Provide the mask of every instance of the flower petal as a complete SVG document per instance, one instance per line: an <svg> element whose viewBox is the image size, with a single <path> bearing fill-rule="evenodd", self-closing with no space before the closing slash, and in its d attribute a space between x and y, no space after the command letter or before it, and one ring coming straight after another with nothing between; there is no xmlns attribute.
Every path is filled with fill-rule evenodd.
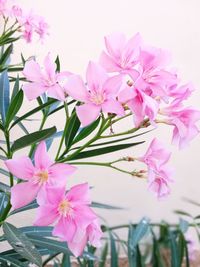
<svg viewBox="0 0 200 267"><path fill-rule="evenodd" d="M105 91L107 95L116 95L118 92L122 84L122 80L123 76L121 75L117 75L112 77L111 77L107 79L103 86L104 90Z"/></svg>
<svg viewBox="0 0 200 267"><path fill-rule="evenodd" d="M37 97L42 95L43 93L47 91L47 87L44 86L38 83L32 82L28 83L27 83L22 86L22 88L25 94L29 101L36 99Z"/></svg>
<svg viewBox="0 0 200 267"><path fill-rule="evenodd" d="M48 79L52 81L53 80L55 80L56 72L56 64L52 61L50 57L50 53L47 53L49 54L45 57L44 62L45 71Z"/></svg>
<svg viewBox="0 0 200 267"><path fill-rule="evenodd" d="M40 67L38 63L34 60L30 60L26 62L25 65L23 72L23 74L26 78L28 80L34 82L40 82L42 78L41 68Z"/></svg>
<svg viewBox="0 0 200 267"><path fill-rule="evenodd" d="M41 206L37 209L36 218L34 222L34 225L41 226L46 226L52 224L56 220L59 215L57 211L57 208L53 205L45 205Z"/></svg>
<svg viewBox="0 0 200 267"><path fill-rule="evenodd" d="M54 228L52 234L55 236L59 237L62 241L66 241L68 242L72 241L75 233L77 229L77 227L73 219L69 219L65 217L61 217L60 219Z"/></svg>
<svg viewBox="0 0 200 267"><path fill-rule="evenodd" d="M42 141L37 147L37 148L34 155L34 159L36 168L41 169L45 169L49 167L53 164L53 161L50 159L48 154L47 151L46 145L44 141Z"/></svg>
<svg viewBox="0 0 200 267"><path fill-rule="evenodd" d="M71 202L76 203L78 202L79 204L86 205L91 203L91 201L89 193L89 188L88 183L84 183L72 187L68 192L66 196L67 196L67 199Z"/></svg>
<svg viewBox="0 0 200 267"><path fill-rule="evenodd" d="M14 158L9 160L6 160L5 163L10 173L11 173L18 178L25 180L28 180L32 178L34 173L34 167L32 163L30 158L25 156L23 156L17 159Z"/></svg>
<svg viewBox="0 0 200 267"><path fill-rule="evenodd" d="M124 34L120 33L116 32L118 33L114 33L105 37L105 43L108 53L114 58L119 59L119 58L124 47L126 42L126 38Z"/></svg>
<svg viewBox="0 0 200 267"><path fill-rule="evenodd" d="M108 77L108 76L104 68L103 68L98 64L91 61L90 61L87 68L86 77L88 86L90 90L99 91L101 91L104 84Z"/></svg>
<svg viewBox="0 0 200 267"><path fill-rule="evenodd" d="M102 108L103 112L109 113L113 113L119 115L119 116L123 116L124 114L124 110L122 106L118 101L113 99L110 99L106 101L102 104Z"/></svg>
<svg viewBox="0 0 200 267"><path fill-rule="evenodd" d="M25 206L30 203L35 199L37 194L39 190L39 186L30 182L25 182L17 184L11 188L11 203L12 207L14 210L22 207Z"/></svg>
<svg viewBox="0 0 200 267"><path fill-rule="evenodd" d="M48 96L49 96L58 100L63 101L64 101L66 97L65 96L64 92L64 88L63 88L58 84L53 85L55 86L48 87Z"/></svg>
<svg viewBox="0 0 200 267"><path fill-rule="evenodd" d="M97 119L99 115L101 110L101 106L93 105L95 104L88 104L90 103L79 106L76 107L76 111L79 119L83 127L87 126L88 125Z"/></svg>
<svg viewBox="0 0 200 267"><path fill-rule="evenodd" d="M77 75L70 75L64 87L65 91L70 96L76 100L83 101L83 102L87 102L88 92L84 83L81 77Z"/></svg>
<svg viewBox="0 0 200 267"><path fill-rule="evenodd" d="M68 164L60 163L55 163L57 164L53 164L50 168L49 166L48 172L49 174L49 178L53 185L57 184L55 185L65 186L67 177L75 172L76 168L76 167L73 166Z"/></svg>
<svg viewBox="0 0 200 267"><path fill-rule="evenodd" d="M102 52L100 56L99 62L100 64L106 71L111 72L116 72L121 70L114 60L115 59L113 59L104 52Z"/></svg>

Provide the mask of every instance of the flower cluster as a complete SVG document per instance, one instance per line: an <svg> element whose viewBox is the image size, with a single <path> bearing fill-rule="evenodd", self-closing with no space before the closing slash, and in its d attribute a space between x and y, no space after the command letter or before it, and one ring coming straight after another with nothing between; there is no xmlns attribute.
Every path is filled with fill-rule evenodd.
<svg viewBox="0 0 200 267"><path fill-rule="evenodd" d="M14 25L13 23L12 28L13 30L15 25L16 26L15 30L22 33L23 38L29 43L32 41L34 34L38 35L39 39L43 40L48 33L48 29L49 27L44 18L35 14L31 11L28 12L21 8L20 6L12 4L12 1L6 0L0 0L0 15L4 15L3 16L6 20L11 19L11 20L15 20Z"/></svg>
<svg viewBox="0 0 200 267"><path fill-rule="evenodd" d="M68 164L60 163L54 163L49 157L46 148L45 142L41 142L36 149L34 157L34 165L29 157L24 156L19 158L15 158L5 161L6 166L11 173L22 181L11 188L11 203L13 209L18 209L30 203L36 199L39 206L37 213L37 217L35 221L35 225L46 226L53 223L56 223L52 234L58 237L63 241L66 241L70 250L77 256L81 255L86 244L89 241L92 246L99 246L99 241L102 234L98 221L97 216L89 206L91 202L89 195L89 189L88 184L82 184L74 186L69 191L65 192L66 180L69 175L73 174L76 168Z"/></svg>
<svg viewBox="0 0 200 267"><path fill-rule="evenodd" d="M70 72L56 72L56 65L50 58L49 54L45 57L43 69L36 61L31 60L26 63L23 73L26 78L29 82L23 85L23 89L28 99L32 100L46 92L49 96L62 101L70 97L82 103L76 106L77 115L81 123L84 127L90 124L98 118L101 113L122 116L131 111L133 118L133 127L140 128L146 122L156 128L159 123L164 123L172 127L173 130L172 141L181 148L185 147L199 132L196 122L200 120L200 111L193 108L184 106L184 101L188 99L194 90L192 84L180 85L180 79L177 74L170 66L170 57L168 52L158 48L147 46L142 40L141 36L137 34L127 41L122 33L116 33L105 37L105 44L106 50L102 52L98 63L90 61L87 68L86 75L86 81L79 76ZM154 139L145 155L140 160L147 164L148 170L148 179L149 187L160 199L170 193L169 183L173 181L171 180L172 173L167 164L170 154L157 139Z"/></svg>
<svg viewBox="0 0 200 267"><path fill-rule="evenodd" d="M177 73L169 68L169 54L161 49L149 47L144 44L139 34L136 35L127 41L123 34L113 34L105 38L106 52L101 53L99 63L89 62L86 73L86 82L78 75L68 72L57 73L55 64L50 59L49 55L45 58L43 69L33 60L27 62L24 69L24 75L31 83L25 84L23 88L29 100L34 99L45 92L50 96L62 101L68 96L83 103L76 108L78 116L83 126L88 125L98 118L101 112L115 114L122 117L127 109L133 112L134 126L138 127L143 123L144 119L148 119L150 123L154 126L159 123L164 123L173 127L173 141L181 148L187 145L199 132L196 123L200 118L200 112L191 107L186 107L182 104L190 96L194 89L191 84L181 85Z"/></svg>

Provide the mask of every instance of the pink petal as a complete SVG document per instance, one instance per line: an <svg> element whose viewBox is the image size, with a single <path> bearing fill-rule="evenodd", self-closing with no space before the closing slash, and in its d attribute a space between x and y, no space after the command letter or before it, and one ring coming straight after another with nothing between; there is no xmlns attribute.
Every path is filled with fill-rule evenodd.
<svg viewBox="0 0 200 267"><path fill-rule="evenodd" d="M23 74L26 78L28 80L33 82L37 82L39 83L41 81L42 77L41 69L39 65L36 61L32 60L25 62L25 68L24 66Z"/></svg>
<svg viewBox="0 0 200 267"><path fill-rule="evenodd" d="M104 52L103 51L100 57L99 62L99 63L106 71L111 72L116 72L121 70L114 60L115 59L113 59Z"/></svg>
<svg viewBox="0 0 200 267"><path fill-rule="evenodd" d="M121 55L121 53L124 47L126 42L126 38L124 34L120 33L114 33L105 37L105 44L108 52L113 58L118 59Z"/></svg>
<svg viewBox="0 0 200 267"><path fill-rule="evenodd" d="M34 225L41 226L46 226L52 224L56 220L59 215L57 211L57 207L56 207L52 205L43 205L45 206L40 206L37 210L36 217L34 223Z"/></svg>
<svg viewBox="0 0 200 267"><path fill-rule="evenodd" d="M34 173L34 167L31 161L31 159L25 156L24 156L17 159L14 158L9 160L6 160L5 163L10 173L11 173L18 178L25 180L28 180L32 178Z"/></svg>
<svg viewBox="0 0 200 267"><path fill-rule="evenodd" d="M67 177L75 172L76 168L76 167L73 166L68 164L60 163L55 163L57 164L53 164L51 167L50 166L48 170L49 176L50 181L51 179L52 184L61 185L65 186Z"/></svg>
<svg viewBox="0 0 200 267"><path fill-rule="evenodd" d="M96 219L97 219L97 216L90 207L83 205L76 205L78 206L74 206L73 211L74 209L74 220L76 221L77 227L80 227L82 229L86 229L88 225Z"/></svg>
<svg viewBox="0 0 200 267"><path fill-rule="evenodd" d="M90 224L87 228L87 232L89 240L89 243L94 246L96 247L100 247L101 245L101 244L100 240L103 234L100 226L98 222L98 220L96 220Z"/></svg>
<svg viewBox="0 0 200 267"><path fill-rule="evenodd" d="M47 78L50 80L55 80L56 74L56 64L52 61L50 57L50 53L47 53L49 54L45 57L44 62L45 71L47 75Z"/></svg>
<svg viewBox="0 0 200 267"><path fill-rule="evenodd" d="M43 170L48 168L49 167L53 164L53 162L49 157L49 156L47 152L46 145L44 141L42 141L37 147L37 148L34 155L34 159L36 168Z"/></svg>
<svg viewBox="0 0 200 267"><path fill-rule="evenodd" d="M141 37L139 33L138 33L130 39L125 46L122 56L126 61L127 62L131 63L135 63L139 58L140 53Z"/></svg>
<svg viewBox="0 0 200 267"><path fill-rule="evenodd" d="M77 115L83 127L87 126L88 125L97 119L100 114L101 108L101 106L99 106L92 104L83 104L85 105L77 106L76 109Z"/></svg>
<svg viewBox="0 0 200 267"><path fill-rule="evenodd" d="M72 241L75 233L77 229L76 225L73 219L62 217L60 219L54 228L52 234L55 236L59 237L62 241L66 241L68 242Z"/></svg>
<svg viewBox="0 0 200 267"><path fill-rule="evenodd" d="M80 254L81 256L83 252L85 247L86 247L87 241L87 235L85 234L83 238L80 240L78 241L80 242L68 242L68 246L70 250L74 255L76 257L80 256Z"/></svg>
<svg viewBox="0 0 200 267"><path fill-rule="evenodd" d="M119 92L118 99L121 103L126 103L132 99L136 96L136 92L134 92L134 88L129 86L127 86Z"/></svg>
<svg viewBox="0 0 200 267"><path fill-rule="evenodd" d="M64 88L63 88L58 84L53 85L55 86L48 87L48 96L49 96L58 100L63 101L64 101L66 97L65 96L64 92Z"/></svg>
<svg viewBox="0 0 200 267"><path fill-rule="evenodd" d="M106 73L105 69L104 69L98 64L91 61L90 61L88 65L87 70L86 77L88 86L90 90L94 90L95 91L99 90L100 91L102 89L103 85L107 79L108 77L107 73Z"/></svg>
<svg viewBox="0 0 200 267"><path fill-rule="evenodd" d="M79 204L86 205L91 203L91 199L89 193L89 187L87 183L83 183L85 184L80 184L72 187L68 193L67 194L67 199L71 202L76 203L78 202Z"/></svg>
<svg viewBox="0 0 200 267"><path fill-rule="evenodd" d="M88 93L88 92L84 83L81 77L77 75L70 75L67 82L64 87L65 90L69 95L70 96L76 100L77 100L85 102L87 101Z"/></svg>
<svg viewBox="0 0 200 267"><path fill-rule="evenodd" d="M119 116L123 116L125 113L123 108L121 104L116 100L112 99L109 99L102 104L102 108L103 112L109 113L113 113L119 115Z"/></svg>
<svg viewBox="0 0 200 267"><path fill-rule="evenodd" d="M107 79L103 86L104 90L106 93L108 95L113 96L111 95L116 95L118 92L122 84L122 75L117 75Z"/></svg>
<svg viewBox="0 0 200 267"><path fill-rule="evenodd" d="M39 186L35 184L33 184L29 182L24 182L16 185L11 188L11 203L12 207L14 210L22 207L25 206L30 203L35 199L37 194L39 190Z"/></svg>
<svg viewBox="0 0 200 267"><path fill-rule="evenodd" d="M22 86L22 88L25 94L29 101L36 99L37 97L42 95L43 93L47 91L47 87L46 87L41 84L33 82L33 83L31 82L29 83L27 83Z"/></svg>

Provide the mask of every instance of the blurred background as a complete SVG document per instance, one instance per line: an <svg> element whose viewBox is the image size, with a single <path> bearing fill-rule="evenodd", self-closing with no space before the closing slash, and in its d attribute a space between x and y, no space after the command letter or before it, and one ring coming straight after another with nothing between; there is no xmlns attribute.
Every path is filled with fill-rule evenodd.
<svg viewBox="0 0 200 267"><path fill-rule="evenodd" d="M173 66L178 69L179 74L184 82L192 81L196 89L189 104L200 108L200 18L199 14L200 6L199 0L145 0L100 0L72 0L59 0L55 1L43 0L25 0L17 2L26 7L45 17L50 26L50 34L42 46L39 42L27 45L21 40L14 50L13 61L17 62L21 51L26 58L34 54L41 62L46 54L50 51L54 59L58 53L60 57L62 70L68 70L83 75L89 60L97 61L101 51L104 47L104 36L115 31L122 31L129 37L140 31L145 42L154 46L165 48L171 52L173 60ZM180 151L171 145L172 130L168 127L160 126L156 130L149 134L141 137L136 140L146 140L145 145L105 156L94 160L108 161L112 158L113 160L122 156L141 155L145 152L150 141L155 135L163 141L173 152L171 162L175 169L174 182L171 195L163 201L158 201L147 189L145 180L135 179L125 174L119 173L113 170L99 167L85 166L80 167L76 174L69 179L69 185L87 181L93 186L92 193L93 200L127 208L123 211L115 211L97 210L110 226L121 223L136 222L144 216L148 216L155 222L164 219L170 222L177 221L177 216L173 214L173 209L183 209L194 215L200 214L198 208L184 201L182 198L186 197L200 202L200 137L196 138L188 148ZM33 219L33 211L23 215L23 220L16 216L16 224L23 225L31 224ZM52 126L56 123L60 129L64 123L64 116L59 114L48 121L48 125ZM33 106L33 102L27 102L22 114ZM120 128L125 127L133 121L127 119ZM23 133L16 129L13 138ZM27 123L27 128L37 127L32 123ZM55 155L54 146L51 150L51 154ZM39 119L37 113L34 118ZM134 164L133 168L138 167Z"/></svg>

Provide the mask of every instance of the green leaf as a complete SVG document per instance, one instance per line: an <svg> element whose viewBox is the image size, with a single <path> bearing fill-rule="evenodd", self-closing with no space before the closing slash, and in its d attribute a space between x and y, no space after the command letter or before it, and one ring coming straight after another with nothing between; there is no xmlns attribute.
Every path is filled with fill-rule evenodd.
<svg viewBox="0 0 200 267"><path fill-rule="evenodd" d="M38 205L36 201L34 201L29 204L23 207L12 211L10 214L11 215L21 212L26 211L32 209L34 209L38 207Z"/></svg>
<svg viewBox="0 0 200 267"><path fill-rule="evenodd" d="M174 232L170 231L169 232L170 247L171 249L171 267L180 267L179 264L179 260L180 262L179 257L178 248L176 240L176 234Z"/></svg>
<svg viewBox="0 0 200 267"><path fill-rule="evenodd" d="M100 116L98 119L89 125L85 127L82 129L81 130L74 139L73 144L74 144L82 140L88 136L96 129L99 124L100 120Z"/></svg>
<svg viewBox="0 0 200 267"><path fill-rule="evenodd" d="M120 210L124 208L110 205L97 202L92 202L91 207L96 208L107 209L116 210Z"/></svg>
<svg viewBox="0 0 200 267"><path fill-rule="evenodd" d="M25 234L21 232L15 227L12 224L4 222L3 225L3 231L5 235L7 240L9 243L14 249L17 252L23 257L28 260L32 263L35 263L37 266L42 267L42 260L41 256L35 247Z"/></svg>
<svg viewBox="0 0 200 267"><path fill-rule="evenodd" d="M118 254L117 252L115 240L112 233L110 231L109 234L110 238L110 242L111 258L111 263L110 263L111 265L109 266L113 267L117 267L119 266L118 263Z"/></svg>
<svg viewBox="0 0 200 267"><path fill-rule="evenodd" d="M50 137L51 136L56 133L56 127L52 127L43 130L37 131L28 135L24 136L20 138L15 141L14 142L11 148L12 152L19 150L23 148L31 145L46 139Z"/></svg>
<svg viewBox="0 0 200 267"><path fill-rule="evenodd" d="M180 210L174 210L174 213L185 216L192 218L193 218L192 215L191 215L188 213L184 211Z"/></svg>
<svg viewBox="0 0 200 267"><path fill-rule="evenodd" d="M13 48L13 44L9 45L3 54L0 59L0 65L2 65L6 64L6 63L10 56L12 52Z"/></svg>
<svg viewBox="0 0 200 267"><path fill-rule="evenodd" d="M5 71L1 73L0 78L0 110L2 121L4 124L6 120L6 115L8 110L9 104L9 95L10 89L8 76L7 71Z"/></svg>
<svg viewBox="0 0 200 267"><path fill-rule="evenodd" d="M156 241L156 237L153 237L153 243L152 254L152 258L151 263L152 261L152 267L164 267L160 253L159 245L157 239Z"/></svg>
<svg viewBox="0 0 200 267"><path fill-rule="evenodd" d="M9 177L9 172L1 168L0 169L0 174L4 174L2 175Z"/></svg>
<svg viewBox="0 0 200 267"><path fill-rule="evenodd" d="M132 235L131 243L133 247L136 247L140 241L145 235L149 229L149 219L145 218L143 218L135 228Z"/></svg>
<svg viewBox="0 0 200 267"><path fill-rule="evenodd" d="M136 267L136 250L132 243L132 239L134 228L130 223L128 234L128 255L129 267Z"/></svg>
<svg viewBox="0 0 200 267"><path fill-rule="evenodd" d="M14 97L15 97L19 90L19 76L18 74L13 88L12 96L11 97L11 101L12 101Z"/></svg>
<svg viewBox="0 0 200 267"><path fill-rule="evenodd" d="M60 72L60 61L59 56L57 56L55 61L56 65L56 71L59 72Z"/></svg>
<svg viewBox="0 0 200 267"><path fill-rule="evenodd" d="M6 121L5 126L8 127L11 121L12 121L19 110L20 109L23 102L23 92L21 89L15 96L11 102L9 106L8 111L6 117Z"/></svg>
<svg viewBox="0 0 200 267"><path fill-rule="evenodd" d="M181 218L179 222L179 227L181 231L183 234L186 233L189 227L189 222Z"/></svg>
<svg viewBox="0 0 200 267"><path fill-rule="evenodd" d="M5 193L9 193L10 191L10 187L8 185L1 182L0 183L0 191L4 192Z"/></svg>
<svg viewBox="0 0 200 267"><path fill-rule="evenodd" d="M63 255L61 266L62 267L71 267L70 256L69 254L64 254L66 255Z"/></svg>
<svg viewBox="0 0 200 267"><path fill-rule="evenodd" d="M9 199L9 198L7 194L3 192L0 192L0 216L2 214L5 209L8 203Z"/></svg>
<svg viewBox="0 0 200 267"><path fill-rule="evenodd" d="M26 265L22 263L22 262L7 256L0 255L0 265L3 267L23 267L23 266L25 267Z"/></svg>
<svg viewBox="0 0 200 267"><path fill-rule="evenodd" d="M66 159L69 160L75 160L85 158L97 156L104 154L110 153L124 149L126 149L144 143L144 141L140 142L126 144L122 144L113 146L109 146L97 149L85 151L86 152L82 152L77 155L73 156L73 154L68 156Z"/></svg>
<svg viewBox="0 0 200 267"><path fill-rule="evenodd" d="M17 119L13 123L10 128L12 128L21 121L25 119L38 112L39 111L43 110L47 107L51 105L56 102L58 101L54 99L50 99L49 101L43 104L28 112L21 116Z"/></svg>
<svg viewBox="0 0 200 267"><path fill-rule="evenodd" d="M80 122L77 116L75 111L74 111L69 119L66 131L65 141L66 151L67 152L71 146L74 138L76 135L78 131L80 126Z"/></svg>
<svg viewBox="0 0 200 267"><path fill-rule="evenodd" d="M104 246L103 250L102 250L100 259L99 263L99 267L105 267L106 265L106 261L108 253L108 244L107 242Z"/></svg>

